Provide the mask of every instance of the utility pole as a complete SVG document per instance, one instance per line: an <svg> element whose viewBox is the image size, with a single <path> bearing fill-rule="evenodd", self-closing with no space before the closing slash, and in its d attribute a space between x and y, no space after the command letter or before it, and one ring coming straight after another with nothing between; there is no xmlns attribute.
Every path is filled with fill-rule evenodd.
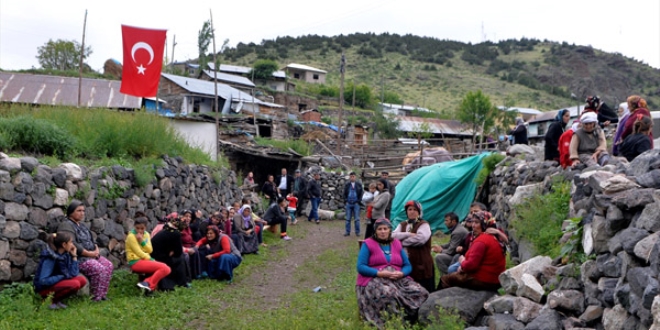
<svg viewBox="0 0 660 330"><path fill-rule="evenodd" d="M252 106L253 120L253 124L255 128L255 133L258 138L260 136L259 132L259 128L256 119L255 100L254 94L255 96L255 92L253 87L251 91L252 97ZM254 69L252 69L252 81L254 84Z"/></svg>
<svg viewBox="0 0 660 330"><path fill-rule="evenodd" d="M217 76L217 68L215 68L214 73L214 94L215 92L214 101L215 122L216 132L216 146L215 144L216 152L216 161L219 161L219 124L218 101ZM209 9L210 13L210 18L213 46L213 54L214 64L216 61L216 49L215 36L215 32L213 24L212 11L213 10ZM200 68L203 70L205 68ZM231 102L231 99L228 101Z"/></svg>
<svg viewBox="0 0 660 330"><path fill-rule="evenodd" d="M384 103L384 77L385 76L381 75L381 103Z"/></svg>
<svg viewBox="0 0 660 330"><path fill-rule="evenodd" d="M339 138L337 141L337 154L341 156L343 153L341 152L342 136L342 128L341 130L342 122L343 109L344 99L344 86L345 64L345 56L343 52L342 53L340 63L340 72L341 76L340 81L340 85L339 108L339 113L338 124Z"/></svg>
<svg viewBox="0 0 660 330"><path fill-rule="evenodd" d="M356 91L356 87L355 80L353 80L353 91L352 106L352 110L355 110L355 105Z"/></svg>
<svg viewBox="0 0 660 330"><path fill-rule="evenodd" d="M172 57L170 63L174 63L174 54L175 46L177 45L176 40L176 35L174 35L173 38L172 55Z"/></svg>
<svg viewBox="0 0 660 330"><path fill-rule="evenodd" d="M77 106L79 109L81 102L81 90L82 80L83 60L85 48L85 32L86 28L87 10L85 10L85 13L83 29L82 41L81 48L79 64L79 74L78 91L78 95Z"/></svg>

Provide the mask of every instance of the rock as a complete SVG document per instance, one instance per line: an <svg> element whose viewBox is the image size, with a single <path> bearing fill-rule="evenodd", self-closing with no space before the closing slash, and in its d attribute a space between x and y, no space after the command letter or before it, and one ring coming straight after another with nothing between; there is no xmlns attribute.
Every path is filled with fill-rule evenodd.
<svg viewBox="0 0 660 330"><path fill-rule="evenodd" d="M47 214L43 209L37 208L32 208L28 215L27 222L35 226L40 229L42 229L46 227L48 219Z"/></svg>
<svg viewBox="0 0 660 330"><path fill-rule="evenodd" d="M511 206L518 205L525 201L527 199L537 194L543 190L543 183L538 183L530 185L522 186L517 187L514 195L509 199L509 203Z"/></svg>
<svg viewBox="0 0 660 330"><path fill-rule="evenodd" d="M9 261L15 266L21 266L25 265L27 259L27 255L25 251L17 250L11 250L9 253Z"/></svg>
<svg viewBox="0 0 660 330"><path fill-rule="evenodd" d="M19 238L23 240L29 241L37 238L39 233L35 227L27 222L20 222L20 231Z"/></svg>
<svg viewBox="0 0 660 330"><path fill-rule="evenodd" d="M446 310L457 310L462 319L468 323L472 323L483 308L484 304L487 300L495 295L495 292L485 291L476 291L455 287L440 290L430 294L429 298L423 303L419 310L419 319L427 323L432 321L437 315L439 306Z"/></svg>
<svg viewBox="0 0 660 330"><path fill-rule="evenodd" d="M543 309L539 314L539 316L530 322L524 329L529 330L562 330L563 327L559 313L554 310L550 309Z"/></svg>
<svg viewBox="0 0 660 330"><path fill-rule="evenodd" d="M598 280L598 289L601 293L601 301L605 303L605 305L610 307L615 305L614 300L614 296L616 287L619 280L618 278L613 278L603 277Z"/></svg>
<svg viewBox="0 0 660 330"><path fill-rule="evenodd" d="M653 323L650 329L651 330L660 330L660 296L656 296L653 300L652 309L651 307L651 312L653 316Z"/></svg>
<svg viewBox="0 0 660 330"><path fill-rule="evenodd" d="M9 281L11 277L11 262L8 260L0 260L0 281Z"/></svg>
<svg viewBox="0 0 660 330"><path fill-rule="evenodd" d="M604 276L609 277L621 277L621 271L622 261L617 256L609 254L602 254L597 257L596 261L599 272Z"/></svg>
<svg viewBox="0 0 660 330"><path fill-rule="evenodd" d="M24 171L28 173L32 173L35 168L39 165L39 163L37 159L33 157L21 157L20 160L21 166L23 170Z"/></svg>
<svg viewBox="0 0 660 330"><path fill-rule="evenodd" d="M617 175L612 177L601 182L600 183L601 188L602 188L604 193L610 194L625 190L639 188L640 186L636 183L628 179L624 176Z"/></svg>
<svg viewBox="0 0 660 330"><path fill-rule="evenodd" d="M27 206L13 202L5 203L5 217L9 220L19 221L23 221L27 219L28 214L29 210L28 210Z"/></svg>
<svg viewBox="0 0 660 330"><path fill-rule="evenodd" d="M653 170L645 173L635 178L637 183L643 187L648 188L660 189L660 169L655 169Z"/></svg>
<svg viewBox="0 0 660 330"><path fill-rule="evenodd" d="M618 304L623 306L624 308L628 309L632 306L631 297L630 285L627 283L619 283L615 289L614 294L614 302L616 306Z"/></svg>
<svg viewBox="0 0 660 330"><path fill-rule="evenodd" d="M52 196L47 194L44 194L40 196L32 196L33 200L33 206L39 207L45 210L49 209L53 207L54 201ZM43 183L38 183L34 186L41 184Z"/></svg>
<svg viewBox="0 0 660 330"><path fill-rule="evenodd" d="M626 170L626 175L634 177L639 177L647 173L651 170L656 168L652 165L660 159L660 151L656 150L651 150L642 154L641 154L632 161L629 165Z"/></svg>
<svg viewBox="0 0 660 330"><path fill-rule="evenodd" d="M614 235L621 230L626 228L629 224L629 219L625 218L622 211L617 206L610 204L607 209L606 218L605 220L607 224L606 228L609 235Z"/></svg>
<svg viewBox="0 0 660 330"><path fill-rule="evenodd" d="M583 286L582 284L577 278L573 277L562 277L557 286L556 289L561 290L582 290Z"/></svg>
<svg viewBox="0 0 660 330"><path fill-rule="evenodd" d="M654 277L650 277L647 285L644 289L642 296L642 306L650 311L652 307L653 300L660 292L658 281Z"/></svg>
<svg viewBox="0 0 660 330"><path fill-rule="evenodd" d="M520 144L515 144L507 148L506 152L508 155L515 156L521 154L525 154L534 155L535 153L534 148L528 145Z"/></svg>
<svg viewBox="0 0 660 330"><path fill-rule="evenodd" d="M656 242L651 251L649 261L650 259L650 267L653 272L657 274L660 274L660 242Z"/></svg>
<svg viewBox="0 0 660 330"><path fill-rule="evenodd" d="M577 315L577 314L581 314L584 310L584 296L581 291L573 290L555 290L548 295L547 302L549 307L553 309Z"/></svg>
<svg viewBox="0 0 660 330"><path fill-rule="evenodd" d="M37 182L42 183L45 185L50 186L53 184L52 175L52 169L49 167L45 165L38 165L36 171L36 173L33 178Z"/></svg>
<svg viewBox="0 0 660 330"><path fill-rule="evenodd" d="M647 188L643 189L632 189L623 191L615 194L612 198L612 202L618 207L623 210L626 210L647 205L654 202L653 194L655 190L651 188Z"/></svg>
<svg viewBox="0 0 660 330"><path fill-rule="evenodd" d="M612 254L617 254L623 250L623 247L621 237L623 231L619 231L609 240L608 245L608 251Z"/></svg>
<svg viewBox="0 0 660 330"><path fill-rule="evenodd" d="M530 300L521 297L517 297L514 301L513 312L513 316L519 321L524 323L528 323L539 316L540 311L543 306Z"/></svg>
<svg viewBox="0 0 660 330"><path fill-rule="evenodd" d="M63 168L53 168L51 169L52 173L52 180L53 182L57 187L64 188L67 177L66 170Z"/></svg>
<svg viewBox="0 0 660 330"><path fill-rule="evenodd" d="M621 236L620 238L623 249L626 252L634 255L634 249L636 244L641 240L647 237L649 234L646 230L635 228L629 227L621 232Z"/></svg>
<svg viewBox="0 0 660 330"><path fill-rule="evenodd" d="M21 228L19 222L13 221L7 221L4 229L2 233L2 236L8 239L14 239L19 237L20 236Z"/></svg>
<svg viewBox="0 0 660 330"><path fill-rule="evenodd" d="M626 310L620 305L617 305L612 308L606 308L603 313L602 320L603 318L603 325L605 330L619 330L623 328L626 320L629 316Z"/></svg>
<svg viewBox="0 0 660 330"><path fill-rule="evenodd" d="M26 262L26 264L23 271L25 276L28 277L34 274L36 270L38 267L38 263L32 259L30 258L28 258Z"/></svg>
<svg viewBox="0 0 660 330"><path fill-rule="evenodd" d="M568 317L562 321L562 326L563 324L564 329L579 330L592 330L584 327L586 327L586 323L583 321L577 318L573 317Z"/></svg>
<svg viewBox="0 0 660 330"><path fill-rule="evenodd" d="M593 231L592 227L592 223L587 223L583 225L583 236L582 241L583 251L585 255L589 255L593 252L594 248Z"/></svg>
<svg viewBox="0 0 660 330"><path fill-rule="evenodd" d="M598 306L588 306L585 311L579 318L587 323L594 323L599 319L602 317L604 309L602 307Z"/></svg>
<svg viewBox="0 0 660 330"><path fill-rule="evenodd" d="M650 253L651 255L651 250L657 241L659 237L657 233L649 235L635 244L634 251L635 256L647 262L649 261Z"/></svg>
<svg viewBox="0 0 660 330"><path fill-rule="evenodd" d="M552 264L552 258L545 256L537 256L530 259L521 264L507 270L499 275L499 280L502 286L507 293L515 295L518 289L522 275L526 273L536 277L536 275L541 274L544 268Z"/></svg>
<svg viewBox="0 0 660 330"><path fill-rule="evenodd" d="M28 194L32 193L34 184L34 182L30 174L23 172L18 172L14 177L12 181L16 191L21 193Z"/></svg>
<svg viewBox="0 0 660 330"><path fill-rule="evenodd" d="M605 171L596 170L598 171L584 172L580 176L580 178L586 181L589 187L593 190L593 194L599 194L603 192L603 186L605 181L613 177L615 175L611 172Z"/></svg>
<svg viewBox="0 0 660 330"><path fill-rule="evenodd" d="M61 208L53 208L47 211L46 211L49 220L64 217L64 213Z"/></svg>
<svg viewBox="0 0 660 330"><path fill-rule="evenodd" d="M630 286L631 291L640 298L643 294L644 290L649 283L649 279L654 275L649 267L635 267L637 268L630 269L626 275L626 279Z"/></svg>
<svg viewBox="0 0 660 330"><path fill-rule="evenodd" d="M632 255L631 255L624 251L622 251L617 254L617 256L621 261L621 276L625 276L627 274L628 270L633 268L642 266L639 259Z"/></svg>
<svg viewBox="0 0 660 330"><path fill-rule="evenodd" d="M504 314L497 314L488 318L488 330L521 330L525 328L524 323L517 321L512 315Z"/></svg>
<svg viewBox="0 0 660 330"><path fill-rule="evenodd" d="M11 183L0 183L0 199L8 201L13 201L15 192L14 187Z"/></svg>
<svg viewBox="0 0 660 330"><path fill-rule="evenodd" d="M514 301L518 298L510 295L506 295L504 296L495 296L487 301L486 301L484 305L484 309L490 314L513 313L513 307Z"/></svg>
<svg viewBox="0 0 660 330"><path fill-rule="evenodd" d="M608 232L607 227L607 223L604 217L597 215L593 217L592 228L593 246L594 252L599 253L609 252L608 243L612 236Z"/></svg>
<svg viewBox="0 0 660 330"><path fill-rule="evenodd" d="M9 252L9 243L8 241L0 240L0 259L5 259L7 256Z"/></svg>
<svg viewBox="0 0 660 330"><path fill-rule="evenodd" d="M10 158L6 158L0 159L0 170L3 170L11 173L15 173L21 170L21 162L19 158L15 158L11 157Z"/></svg>
<svg viewBox="0 0 660 330"><path fill-rule="evenodd" d="M125 168L119 165L115 165L111 166L111 169L115 178L118 180L123 180L127 178L127 173Z"/></svg>
<svg viewBox="0 0 660 330"><path fill-rule="evenodd" d="M59 168L65 169L66 179L75 182L79 181L83 179L83 172L81 168L77 164L71 163L64 163L59 165ZM59 183L58 186L60 186Z"/></svg>
<svg viewBox="0 0 660 330"><path fill-rule="evenodd" d="M60 206L67 206L69 202L69 195L68 191L64 189L56 188L54 202L55 205Z"/></svg>
<svg viewBox="0 0 660 330"><path fill-rule="evenodd" d="M540 302L544 294L543 288L536 279L535 277L529 274L523 274L520 281L518 285L518 289L515 294L519 297L523 297L528 298L535 302Z"/></svg>
<svg viewBox="0 0 660 330"><path fill-rule="evenodd" d="M644 229L651 232L655 232L660 231L660 220L657 215L660 214L660 202L654 202L646 205L643 210L635 225L636 228Z"/></svg>

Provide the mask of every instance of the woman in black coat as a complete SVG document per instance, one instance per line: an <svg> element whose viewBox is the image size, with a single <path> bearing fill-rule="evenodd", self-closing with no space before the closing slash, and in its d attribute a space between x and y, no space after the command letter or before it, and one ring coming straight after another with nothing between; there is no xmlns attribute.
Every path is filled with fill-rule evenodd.
<svg viewBox="0 0 660 330"><path fill-rule="evenodd" d="M558 143L561 136L564 132L566 128L567 124L570 119L570 111L566 109L560 110L555 118L555 120L549 127L547 132L545 136L545 160L554 160L559 161L559 156Z"/></svg>
<svg viewBox="0 0 660 330"><path fill-rule="evenodd" d="M188 286L186 272L186 266L181 239L180 227L181 223L179 217L174 217L162 227L164 228L151 238L153 250L150 256L157 261L165 263L171 270L170 274L159 282L159 290L172 290L176 286Z"/></svg>

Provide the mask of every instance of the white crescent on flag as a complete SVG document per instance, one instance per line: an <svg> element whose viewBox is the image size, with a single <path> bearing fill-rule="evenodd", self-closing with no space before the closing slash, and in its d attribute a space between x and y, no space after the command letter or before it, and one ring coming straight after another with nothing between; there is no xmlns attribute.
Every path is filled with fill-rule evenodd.
<svg viewBox="0 0 660 330"><path fill-rule="evenodd" d="M135 56L134 58L135 52L139 49L144 49L149 52L150 56L150 59L148 63L149 66L152 62L154 57L154 53L152 47L148 44L144 42L138 42L133 45L131 53L132 58L135 63Z"/></svg>

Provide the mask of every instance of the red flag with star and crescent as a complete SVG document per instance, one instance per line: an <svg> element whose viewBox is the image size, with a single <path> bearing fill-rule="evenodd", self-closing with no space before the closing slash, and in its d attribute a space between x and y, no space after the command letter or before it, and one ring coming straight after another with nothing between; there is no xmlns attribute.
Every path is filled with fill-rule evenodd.
<svg viewBox="0 0 660 330"><path fill-rule="evenodd" d="M148 29L122 25L123 53L123 62L122 79L120 92L126 94L141 97L151 97L156 96L160 79L166 35L166 30Z"/></svg>

